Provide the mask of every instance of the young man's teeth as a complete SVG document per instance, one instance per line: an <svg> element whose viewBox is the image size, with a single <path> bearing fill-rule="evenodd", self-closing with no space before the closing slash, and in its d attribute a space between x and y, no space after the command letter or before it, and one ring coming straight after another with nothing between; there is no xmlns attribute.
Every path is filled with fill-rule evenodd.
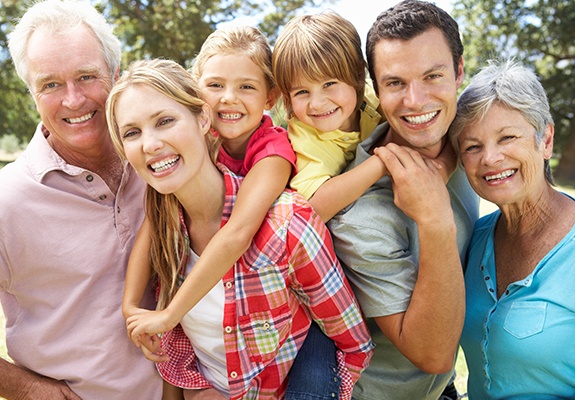
<svg viewBox="0 0 575 400"><path fill-rule="evenodd" d="M94 116L95 112L93 112L77 118L67 118L66 121L73 124L78 123L84 122L89 120Z"/></svg>
<svg viewBox="0 0 575 400"><path fill-rule="evenodd" d="M179 159L179 157L173 157L173 158L165 160L160 161L152 164L150 166L154 171L155 172L161 172L168 169L174 165Z"/></svg>
<svg viewBox="0 0 575 400"><path fill-rule="evenodd" d="M243 116L242 115L241 113L219 113L220 118L228 120L234 120L239 119Z"/></svg>
<svg viewBox="0 0 575 400"><path fill-rule="evenodd" d="M421 124L425 123L429 121L436 116L438 112L436 111L437 112L433 112L417 116L405 116L405 118L409 123L414 124Z"/></svg>
<svg viewBox="0 0 575 400"><path fill-rule="evenodd" d="M494 180L503 179L513 175L516 171L516 170L512 169L514 170L508 170L498 174L485 177L485 180L490 181Z"/></svg>

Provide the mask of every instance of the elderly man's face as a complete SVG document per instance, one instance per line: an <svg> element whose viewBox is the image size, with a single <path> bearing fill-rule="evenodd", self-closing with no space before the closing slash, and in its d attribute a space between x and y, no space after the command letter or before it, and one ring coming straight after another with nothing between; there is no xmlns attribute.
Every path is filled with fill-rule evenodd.
<svg viewBox="0 0 575 400"><path fill-rule="evenodd" d="M105 114L105 102L111 87L111 74L102 54L100 43L90 30L83 25L58 33L50 33L42 29L33 33L27 46L28 74L30 87L43 123L50 133L49 140L51 144L65 159L89 154L101 150L103 146L107 146L108 138Z"/></svg>
<svg viewBox="0 0 575 400"><path fill-rule="evenodd" d="M454 72L452 55L445 38L439 29L433 28L408 41L397 39L384 39L377 43L374 49L374 69L381 107L391 127L388 140L418 149L426 156L437 157L444 143L444 137L455 116L457 105L457 91L463 80L463 60L460 61L458 75Z"/></svg>

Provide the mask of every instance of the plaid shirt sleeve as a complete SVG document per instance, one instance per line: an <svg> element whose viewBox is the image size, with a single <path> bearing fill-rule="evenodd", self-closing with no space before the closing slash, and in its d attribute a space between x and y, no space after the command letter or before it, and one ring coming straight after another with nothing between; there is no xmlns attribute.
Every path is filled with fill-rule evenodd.
<svg viewBox="0 0 575 400"><path fill-rule="evenodd" d="M308 309L312 317L322 329L334 342L343 355L337 358L343 361L344 366L340 366L340 374L342 379L341 398L349 398L353 385L359 378L361 372L368 366L374 346L355 297L334 252L330 234L320 217L309 207L301 207L295 212L290 224L287 241L292 289L296 292L301 301Z"/></svg>

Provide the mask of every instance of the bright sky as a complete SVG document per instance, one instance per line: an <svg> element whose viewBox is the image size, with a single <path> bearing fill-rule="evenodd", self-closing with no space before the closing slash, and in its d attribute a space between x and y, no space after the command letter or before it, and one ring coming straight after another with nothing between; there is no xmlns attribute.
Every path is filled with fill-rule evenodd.
<svg viewBox="0 0 575 400"><path fill-rule="evenodd" d="M334 0L332 4L325 5L317 8L310 8L306 13L315 13L320 12L326 9L330 9L336 12L353 23L357 30L362 41L362 47L365 47L365 40L369 29L376 18L381 12L391 7L402 0ZM235 25L257 25L259 18L255 17L245 17L239 18L228 24ZM452 11L454 0L429 0L449 13Z"/></svg>
<svg viewBox="0 0 575 400"><path fill-rule="evenodd" d="M365 42L368 31L378 15L385 10L400 2L402 0L335 0L333 5L324 6L310 11L312 13L318 12L328 8L336 12L353 23L357 30L362 41L362 47L365 47ZM453 6L454 0L429 0L449 13L453 10Z"/></svg>

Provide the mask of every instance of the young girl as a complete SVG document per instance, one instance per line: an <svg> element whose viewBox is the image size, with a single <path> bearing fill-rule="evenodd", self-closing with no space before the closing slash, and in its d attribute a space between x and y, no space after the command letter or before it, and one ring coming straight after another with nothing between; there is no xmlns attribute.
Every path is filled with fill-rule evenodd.
<svg viewBox="0 0 575 400"><path fill-rule="evenodd" d="M287 112L289 138L297 156L297 174L291 179L290 186L302 194L326 222L342 209L354 201L387 172L384 164L376 154L353 169L339 175L354 157L357 145L369 136L382 119L378 101L370 84L366 84L366 67L361 48L361 41L355 27L347 20L332 11L320 14L297 17L289 21L279 35L274 47L272 59L273 72ZM456 161L451 161L452 169Z"/></svg>
<svg viewBox="0 0 575 400"><path fill-rule="evenodd" d="M167 307L162 301L158 306L165 311L156 316L155 324L170 329L219 281L251 244L253 236L260 226L271 204L286 187L295 164L295 155L283 128L274 126L270 117L263 113L275 105L277 97L275 85L271 72L271 50L267 41L260 31L250 26L217 30L206 39L195 61L193 73L199 83L203 95L212 112L212 126L223 145L217 159L235 173L245 177L230 219L217 233L203 252L193 271L183 283L175 281L177 275L172 275L173 280L167 283L173 291L181 284L181 295ZM138 234L130 260L123 304L125 318L141 312L139 305L145 283L139 272L147 267L151 233L146 219ZM169 167L169 163L163 165L151 166L159 171Z"/></svg>
<svg viewBox="0 0 575 400"><path fill-rule="evenodd" d="M128 318L128 328L133 340L137 338L148 358L158 361L158 370L168 382L184 388L184 398L209 393L216 398L273 399L282 398L287 383L286 377L313 318L335 342L342 356L340 366L344 380L356 381L369 361L372 345L366 325L332 248L329 233L321 220L303 198L293 191L284 191L268 212L248 249L223 279L194 309L187 313L178 327L162 336L160 345L155 334L164 331L145 328L147 319L161 312L135 314ZM111 91L106 110L110 133L117 149L147 183L146 210L152 237L152 266L161 278L160 303L171 305L181 293L171 285L178 275L190 273L221 227L229 222L239 195L241 179L223 165L214 163L213 135L209 133L212 114L209 106L203 101L194 81L184 69L170 60L136 61L121 77ZM142 271L148 278L151 271Z"/></svg>

